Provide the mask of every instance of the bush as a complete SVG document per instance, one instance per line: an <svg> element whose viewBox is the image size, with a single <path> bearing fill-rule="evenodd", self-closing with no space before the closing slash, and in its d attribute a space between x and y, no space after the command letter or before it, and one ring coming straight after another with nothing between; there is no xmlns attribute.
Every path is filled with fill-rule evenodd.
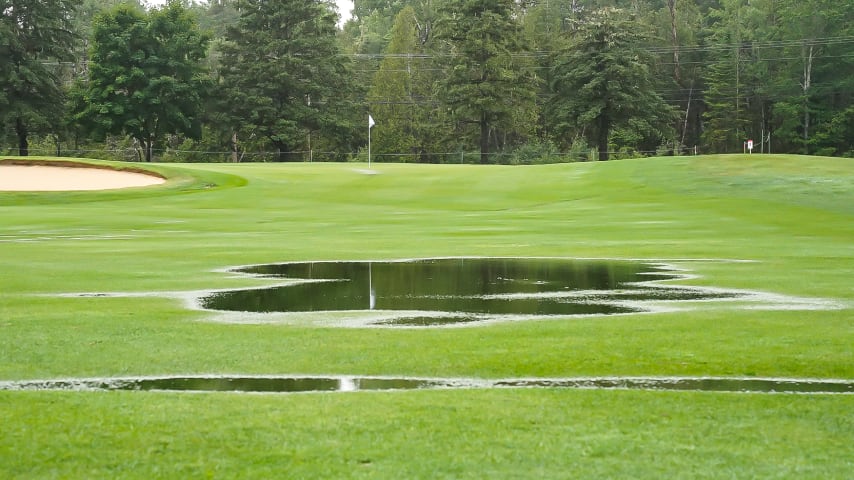
<svg viewBox="0 0 854 480"><path fill-rule="evenodd" d="M554 143L549 140L537 139L515 148L506 159L506 162L500 162L516 165L544 164L551 163L558 163L566 161L566 155L562 154Z"/></svg>

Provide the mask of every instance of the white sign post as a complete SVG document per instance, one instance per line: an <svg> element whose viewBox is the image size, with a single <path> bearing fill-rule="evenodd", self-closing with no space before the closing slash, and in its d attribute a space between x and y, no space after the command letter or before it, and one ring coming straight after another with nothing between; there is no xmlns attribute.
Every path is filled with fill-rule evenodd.
<svg viewBox="0 0 854 480"><path fill-rule="evenodd" d="M753 146L754 148L754 143L752 139L750 139L747 141L747 145L748 153L752 154Z"/></svg>

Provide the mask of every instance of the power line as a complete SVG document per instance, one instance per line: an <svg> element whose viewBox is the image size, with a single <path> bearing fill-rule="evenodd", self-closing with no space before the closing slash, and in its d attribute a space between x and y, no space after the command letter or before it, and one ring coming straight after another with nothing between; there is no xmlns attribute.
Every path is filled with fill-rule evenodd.
<svg viewBox="0 0 854 480"><path fill-rule="evenodd" d="M838 37L823 37L794 39L790 40L756 41L747 40L737 43L708 44L688 46L688 45L657 47L641 47L645 51L656 54L670 54L676 51L683 53L692 53L699 52L704 53L732 49L762 49L783 48L787 47L843 45L854 43L854 36L840 36ZM394 59L427 60L462 57L464 55L457 53L438 53L415 52L411 53L343 53L339 55L356 59L382 60L387 58ZM537 50L539 51L515 52L510 52L511 58L542 58L561 53L557 51Z"/></svg>

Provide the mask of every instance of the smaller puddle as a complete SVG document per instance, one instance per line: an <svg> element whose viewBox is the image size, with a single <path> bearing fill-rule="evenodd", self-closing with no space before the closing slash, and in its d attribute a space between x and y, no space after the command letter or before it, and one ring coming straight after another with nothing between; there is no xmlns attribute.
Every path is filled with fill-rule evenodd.
<svg viewBox="0 0 854 480"><path fill-rule="evenodd" d="M560 387L565 388L618 389L647 390L688 391L769 393L854 393L854 382L809 380L777 379L712 378L603 378L601 379L542 380L516 380L495 382L495 386L546 388Z"/></svg>
<svg viewBox="0 0 854 480"><path fill-rule="evenodd" d="M382 326L420 326L418 327L433 326L457 325L482 321L482 318L475 316L438 316L434 317L426 316L414 316L410 317L399 317L388 320L377 321L372 324Z"/></svg>
<svg viewBox="0 0 854 480"><path fill-rule="evenodd" d="M764 393L833 394L854 394L854 380L836 380L761 378L691 377L616 377L545 379L501 379L497 380L454 378L449 379L333 376L325 377L296 377L238 376L232 377L188 376L184 377L160 377L10 381L0 382L0 390L27 391L125 391L283 393L377 391L435 389L537 388L542 389L603 389Z"/></svg>

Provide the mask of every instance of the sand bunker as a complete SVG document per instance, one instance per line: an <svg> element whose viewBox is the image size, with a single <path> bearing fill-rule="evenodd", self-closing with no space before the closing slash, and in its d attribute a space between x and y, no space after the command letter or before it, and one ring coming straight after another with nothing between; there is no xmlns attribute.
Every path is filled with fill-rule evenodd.
<svg viewBox="0 0 854 480"><path fill-rule="evenodd" d="M42 166L0 165L0 191L81 191L115 189L150 186L164 183L165 179L152 175L99 168L64 167L56 166Z"/></svg>

